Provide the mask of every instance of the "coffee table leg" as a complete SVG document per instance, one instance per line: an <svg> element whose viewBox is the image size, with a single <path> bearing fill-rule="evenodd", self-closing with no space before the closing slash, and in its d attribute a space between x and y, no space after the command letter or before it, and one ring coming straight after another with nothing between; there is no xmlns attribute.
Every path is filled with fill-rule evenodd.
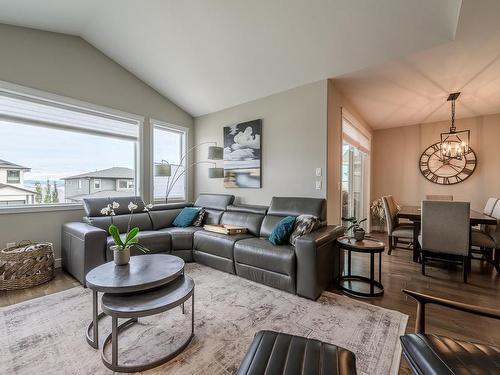
<svg viewBox="0 0 500 375"><path fill-rule="evenodd" d="M381 282L381 273L382 257L382 252L380 252L379 255L379 263L378 278L380 284Z"/></svg>
<svg viewBox="0 0 500 375"><path fill-rule="evenodd" d="M374 296L374 282L373 284L374 278L374 253L370 253L370 295Z"/></svg>
<svg viewBox="0 0 500 375"><path fill-rule="evenodd" d="M112 365L116 367L118 364L118 318L112 316Z"/></svg>
<svg viewBox="0 0 500 375"><path fill-rule="evenodd" d="M348 250L348 276L351 276L351 252L352 251Z"/></svg>
<svg viewBox="0 0 500 375"><path fill-rule="evenodd" d="M193 288L193 293L191 298L192 300L192 319L191 317L192 323L191 321L192 325L192 328L191 335L194 335L194 290Z"/></svg>
<svg viewBox="0 0 500 375"><path fill-rule="evenodd" d="M104 313L98 313L98 291L92 291L93 299L92 314L93 316L92 321L87 328L86 337L88 344L95 349L99 348L98 326L98 322L104 315Z"/></svg>
<svg viewBox="0 0 500 375"><path fill-rule="evenodd" d="M183 302L181 306L182 312L182 314L185 314L185 307L184 303Z"/></svg>

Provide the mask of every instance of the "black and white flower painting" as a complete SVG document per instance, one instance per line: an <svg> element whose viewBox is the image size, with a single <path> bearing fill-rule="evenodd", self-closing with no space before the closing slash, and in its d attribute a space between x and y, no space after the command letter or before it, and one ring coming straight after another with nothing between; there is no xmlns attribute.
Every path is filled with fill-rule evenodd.
<svg viewBox="0 0 500 375"><path fill-rule="evenodd" d="M261 188L261 148L262 120L259 119L230 126L224 127L224 186L227 188Z"/></svg>

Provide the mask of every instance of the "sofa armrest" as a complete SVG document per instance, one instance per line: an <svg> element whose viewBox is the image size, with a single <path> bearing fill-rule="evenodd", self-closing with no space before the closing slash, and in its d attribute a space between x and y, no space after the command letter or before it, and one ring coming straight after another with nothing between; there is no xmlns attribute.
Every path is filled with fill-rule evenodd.
<svg viewBox="0 0 500 375"><path fill-rule="evenodd" d="M296 240L295 249L297 264L297 294L304 297L314 300L318 298L321 293L338 275L340 268L337 255L338 249L336 239L344 234L345 229L341 226L337 226L330 225L321 228L307 235L300 237Z"/></svg>
<svg viewBox="0 0 500 375"><path fill-rule="evenodd" d="M62 228L62 268L72 275L81 283L85 286L85 276L90 270L106 262L106 248L108 235L106 231L88 224L79 222L65 223Z"/></svg>

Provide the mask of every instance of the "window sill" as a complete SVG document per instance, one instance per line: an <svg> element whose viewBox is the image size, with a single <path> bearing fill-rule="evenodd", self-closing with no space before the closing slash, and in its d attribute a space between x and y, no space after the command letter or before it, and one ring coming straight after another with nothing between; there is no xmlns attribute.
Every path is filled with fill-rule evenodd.
<svg viewBox="0 0 500 375"><path fill-rule="evenodd" d="M73 204L68 204L46 205L30 205L8 206L0 207L0 215L7 214L34 213L43 212L66 211L74 211L83 209L83 205L78 203Z"/></svg>

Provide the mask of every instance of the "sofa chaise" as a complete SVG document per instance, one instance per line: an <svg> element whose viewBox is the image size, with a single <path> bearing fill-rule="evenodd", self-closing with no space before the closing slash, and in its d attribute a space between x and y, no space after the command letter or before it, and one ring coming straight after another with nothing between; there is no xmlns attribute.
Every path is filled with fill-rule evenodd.
<svg viewBox="0 0 500 375"><path fill-rule="evenodd" d="M121 233L125 232L129 218L127 206L130 200L139 205L130 225L140 227L139 241L153 253L166 253L178 256L188 262L193 261L273 287L311 299L316 299L327 286L339 275L339 269L336 239L344 233L342 226L328 226L325 221L326 203L325 199L305 198L273 197L270 206L233 205L234 196L219 194L201 194L194 203L155 205L150 211L144 211L144 203L140 197L101 198L85 199L83 203L86 215L81 222L65 223L62 229L62 267L85 286L85 275L92 269L112 259L112 253L109 249L114 243L106 230L111 223L117 225ZM311 233L298 238L294 246L288 245L275 246L267 240L275 225L285 216L297 216L305 214L319 217L323 224ZM181 210L187 206L201 207L206 211L204 224L227 224L243 226L249 231L245 234L229 235L205 231L202 227L173 227L172 223ZM115 216L101 215L101 209L113 201L120 203ZM132 255L143 254L132 249Z"/></svg>

